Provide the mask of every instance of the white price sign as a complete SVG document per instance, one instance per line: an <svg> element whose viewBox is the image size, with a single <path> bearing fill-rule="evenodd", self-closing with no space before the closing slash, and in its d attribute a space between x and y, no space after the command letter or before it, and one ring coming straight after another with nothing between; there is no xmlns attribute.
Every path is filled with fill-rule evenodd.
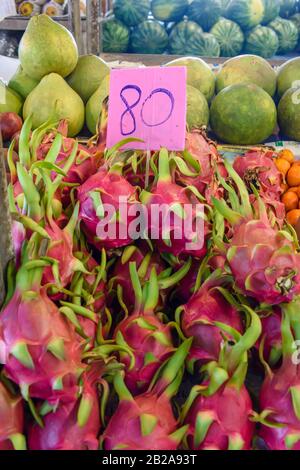
<svg viewBox="0 0 300 470"><path fill-rule="evenodd" d="M15 0L0 0L0 21L2 21L5 17L12 16L17 14Z"/></svg>

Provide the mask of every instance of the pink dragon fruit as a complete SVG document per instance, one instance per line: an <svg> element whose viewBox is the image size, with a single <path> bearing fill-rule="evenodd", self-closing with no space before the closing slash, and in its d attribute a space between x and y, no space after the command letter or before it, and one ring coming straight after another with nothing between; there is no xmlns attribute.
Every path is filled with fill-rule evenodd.
<svg viewBox="0 0 300 470"><path fill-rule="evenodd" d="M191 340L187 340L179 347L175 353L169 360L161 376L157 381L155 385L146 392L135 397L132 397L125 384L121 374L116 374L114 381L114 385L120 400L118 407L111 419L101 439L102 447L106 450L116 450L120 449L131 450L176 450L183 438L187 429L186 426L178 428L177 423L172 410L171 399L176 393L181 381L183 372L182 367L190 346Z"/></svg>
<svg viewBox="0 0 300 470"><path fill-rule="evenodd" d="M282 306L282 338L283 360L281 367L273 372L265 362L266 373L266 377L260 392L260 408L261 412L256 420L261 423L261 426L259 434L270 450L300 450L300 384L299 353L295 341L299 341L300 337L299 324L299 299Z"/></svg>
<svg viewBox="0 0 300 470"><path fill-rule="evenodd" d="M78 199L80 203L80 209L79 218L81 221L82 227L87 237L88 242L100 250L103 247L107 249L118 248L130 244L132 240L129 230L130 224L135 220L135 216L129 214L131 205L138 205L137 193L136 189L127 182L125 178L116 172L114 166L109 171L104 168L100 168L99 172L89 178L78 190ZM110 206L113 213L105 215L103 204ZM103 236L99 238L99 230ZM127 220L122 220L123 215Z"/></svg>
<svg viewBox="0 0 300 470"><path fill-rule="evenodd" d="M47 414L43 417L43 428L36 423L32 425L29 430L29 448L32 450L97 450L99 445L98 439L102 424L100 417L100 405L97 390L98 383L102 383L104 388L108 388L102 377L105 367L104 363L97 362L92 364L90 369L85 371L82 376L82 390L79 397L63 403L55 410L50 409Z"/></svg>
<svg viewBox="0 0 300 470"><path fill-rule="evenodd" d="M226 283L226 279L220 271L215 271L201 286L197 292L191 297L188 303L177 309L176 316L178 322L181 326L183 332L186 337L193 337L194 339L189 355L188 360L192 369L194 362L200 361L203 362L217 360L219 356L221 346L224 340L224 333L215 323L220 323L228 326L228 330L233 329L234 331L231 335L229 330L226 335L228 340L232 340L235 332L243 332L243 327L239 312L235 306L228 301L229 294L221 286Z"/></svg>
<svg viewBox="0 0 300 470"><path fill-rule="evenodd" d="M158 281L154 266L152 269L149 280L145 285L143 291L141 287L135 263L130 261L130 274L136 298L135 303L135 309L133 313L118 324L114 334L117 344L123 345L126 344L133 353L135 360L134 366L130 369L130 356L125 353L120 353L120 361L125 364L126 368L125 382L129 390L134 394L144 392L149 386L155 374L164 362L172 353L174 349L172 342L171 326L168 324L164 324L155 316L154 312L159 300L159 290Z"/></svg>
<svg viewBox="0 0 300 470"><path fill-rule="evenodd" d="M203 385L193 387L182 411L181 421L189 425L186 442L189 449L194 450L250 450L254 429L254 424L250 419L253 413L251 400L248 392L244 384L245 377L247 372L247 352L255 343L261 332L260 318L252 311L245 306L246 311L251 317L251 323L243 336L237 335L236 342L233 346L225 343L220 354L219 363L214 361L206 365L203 369L207 372L208 376Z"/></svg>
<svg viewBox="0 0 300 470"><path fill-rule="evenodd" d="M0 315L0 362L5 365L4 370L8 377L20 386L24 398L34 397L48 400L56 403L65 396L74 396L77 392L77 380L85 367L81 360L82 346L78 339L72 324L62 315L54 303L47 297L45 289L40 287L43 269L46 265L46 262L39 260L24 262L17 274L15 293Z"/></svg>
<svg viewBox="0 0 300 470"><path fill-rule="evenodd" d="M194 172L196 176L191 176L188 171L186 175L179 169L176 174L176 180L188 186L192 185L196 187L200 193L204 196L208 203L211 203L211 196L218 198L223 196L224 190L215 176L216 168L222 176L226 178L227 174L224 166L223 161L217 150L216 143L208 139L205 131L201 129L202 130L194 130L191 132L186 134L186 139L185 152L183 152L183 158L192 172Z"/></svg>
<svg viewBox="0 0 300 470"><path fill-rule="evenodd" d="M23 431L23 407L22 398L13 396L0 381L0 450L26 450L26 443L25 438L22 433Z"/></svg>
<svg viewBox="0 0 300 470"><path fill-rule="evenodd" d="M256 346L258 349L263 346L263 356L269 365L273 367L277 364L281 357L282 353L281 323L281 311L279 307L275 306L271 311L259 312L260 317L262 325L262 332L261 336L258 341Z"/></svg>
<svg viewBox="0 0 300 470"><path fill-rule="evenodd" d="M147 209L148 227L149 238L154 239L160 252L164 252L171 253L176 256L192 254L191 255L198 258L203 258L206 253L206 239L208 231L208 225L204 220L204 213L200 214L196 212L200 205L198 197L200 196L196 188L192 186L184 188L173 182L170 172L169 159L169 155L167 149L161 149L159 157L159 174L157 182L151 190L151 193L144 191L141 194L141 200ZM197 223L202 219L202 223L199 227ZM189 247L193 243L195 247Z"/></svg>
<svg viewBox="0 0 300 470"><path fill-rule="evenodd" d="M254 214L245 185L230 164L226 162L226 168L239 190L241 202L234 189L230 189L230 198L232 209L222 200L213 199L215 209L232 224L233 234L229 245L224 245L227 261L235 280L236 288L244 294L254 298L259 302L274 305L291 300L294 296L300 292L300 257L290 234L272 227L269 221L265 205L262 200L258 198L259 214Z"/></svg>

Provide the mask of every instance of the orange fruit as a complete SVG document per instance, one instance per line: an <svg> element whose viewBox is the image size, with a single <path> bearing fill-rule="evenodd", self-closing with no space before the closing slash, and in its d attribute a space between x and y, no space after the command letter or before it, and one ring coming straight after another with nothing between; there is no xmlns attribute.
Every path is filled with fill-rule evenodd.
<svg viewBox="0 0 300 470"><path fill-rule="evenodd" d="M290 168L287 173L287 182L290 187L300 186L300 165L296 163L294 163Z"/></svg>
<svg viewBox="0 0 300 470"><path fill-rule="evenodd" d="M296 209L289 211L287 214L287 220L290 225L295 226L296 226L297 223L300 217L300 209Z"/></svg>
<svg viewBox="0 0 300 470"><path fill-rule="evenodd" d="M298 195L294 192L289 190L289 191L285 193L282 197L282 201L285 206L286 211L290 211L298 208L299 200Z"/></svg>
<svg viewBox="0 0 300 470"><path fill-rule="evenodd" d="M278 158L281 158L287 160L290 164L294 162L295 158L295 157L292 151L288 149L284 149L280 151L278 155Z"/></svg>
<svg viewBox="0 0 300 470"><path fill-rule="evenodd" d="M279 158L275 160L275 163L278 170L280 172L284 175L286 175L288 171L289 171L291 166L289 162L286 160L282 158ZM292 186L291 184L290 186Z"/></svg>

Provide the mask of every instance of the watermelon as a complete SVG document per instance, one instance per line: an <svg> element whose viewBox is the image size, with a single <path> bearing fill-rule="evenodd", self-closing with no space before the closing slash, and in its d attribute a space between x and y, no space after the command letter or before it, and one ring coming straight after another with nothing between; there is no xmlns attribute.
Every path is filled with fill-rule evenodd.
<svg viewBox="0 0 300 470"><path fill-rule="evenodd" d="M298 45L296 50L299 51L300 49L300 13L297 13L290 17L290 21L292 21L295 25L297 27L298 33Z"/></svg>
<svg viewBox="0 0 300 470"><path fill-rule="evenodd" d="M207 63L200 58L194 57L187 57L185 58L176 59L166 64L166 66L185 66L187 69L187 84L190 85L198 90L204 95L208 102L210 102L214 94L215 90L215 75Z"/></svg>
<svg viewBox="0 0 300 470"><path fill-rule="evenodd" d="M133 29L131 36L131 48L132 52L144 54L162 54L166 49L168 45L168 35L163 26L158 21L154 20L146 20L138 26Z"/></svg>
<svg viewBox="0 0 300 470"><path fill-rule="evenodd" d="M174 21L176 22L182 19L186 12L189 4L188 0L152 0L151 5L151 10L154 17L158 20L166 22L170 22Z"/></svg>
<svg viewBox="0 0 300 470"><path fill-rule="evenodd" d="M298 141L300 141L300 115L299 111L300 99L300 88L296 89L290 88L285 92L280 101L278 107L278 119L280 128L283 134L288 138Z"/></svg>
<svg viewBox="0 0 300 470"><path fill-rule="evenodd" d="M220 0L222 12L223 15L225 13L231 0Z"/></svg>
<svg viewBox="0 0 300 470"><path fill-rule="evenodd" d="M296 11L297 4L297 0L280 0L280 13L279 13L282 18L288 18L293 15Z"/></svg>
<svg viewBox="0 0 300 470"><path fill-rule="evenodd" d="M278 73L278 94L280 97L290 88L298 87L300 83L300 56L295 58L291 59L285 63L279 68Z"/></svg>
<svg viewBox="0 0 300 470"><path fill-rule="evenodd" d="M269 63L264 59L255 55L241 55L226 61L217 76L216 82L217 92L220 92L222 89L234 84L245 83L249 84L252 83L262 88L271 96L275 95L277 75Z"/></svg>
<svg viewBox="0 0 300 470"><path fill-rule="evenodd" d="M129 44L130 38L130 32L127 26L121 22L117 20L113 19L108 20L103 22L102 33L102 42L103 52L118 53L127 52Z"/></svg>
<svg viewBox="0 0 300 470"><path fill-rule="evenodd" d="M208 33L203 33L199 36L191 38L190 49L193 54L198 56L211 57L220 57L220 46L216 38L212 34Z"/></svg>
<svg viewBox="0 0 300 470"><path fill-rule="evenodd" d="M192 54L190 45L193 38L199 37L203 32L202 28L198 24L194 22L185 20L179 23L173 27L169 37L169 50L171 54L181 55Z"/></svg>
<svg viewBox="0 0 300 470"><path fill-rule="evenodd" d="M241 51L243 47L244 39L244 35L239 25L230 20L222 18L211 28L210 33L214 35L218 42L220 46L221 52L221 56L226 57L232 57L238 55Z"/></svg>
<svg viewBox="0 0 300 470"><path fill-rule="evenodd" d="M222 7L220 1L221 0L209 0L211 1L203 0L193 0L188 9L187 13L189 20L194 21L200 25L205 31L209 31L212 26L220 19L222 11Z"/></svg>
<svg viewBox="0 0 300 470"><path fill-rule="evenodd" d="M115 0L114 3L113 10L115 17L129 27L139 25L143 21L147 19L149 14L150 8L150 0Z"/></svg>
<svg viewBox="0 0 300 470"><path fill-rule="evenodd" d="M187 84L187 110L186 121L188 130L199 129L203 126L207 126L209 121L209 108L206 100L204 96L200 91L193 87Z"/></svg>
<svg viewBox="0 0 300 470"><path fill-rule="evenodd" d="M293 22L279 17L278 17L267 25L276 32L279 40L279 44L278 53L281 54L285 54L291 52L296 48L298 41L298 30Z"/></svg>
<svg viewBox="0 0 300 470"><path fill-rule="evenodd" d="M264 10L264 14L262 22L263 25L265 25L272 21L279 15L280 7L280 0L263 0Z"/></svg>
<svg viewBox="0 0 300 470"><path fill-rule="evenodd" d="M237 84L223 89L213 100L210 112L211 117L210 121L212 129L218 138L227 143L239 145L245 145L258 144L266 140L274 131L276 124L277 113L275 104L270 95L261 88L253 84Z"/></svg>
<svg viewBox="0 0 300 470"><path fill-rule="evenodd" d="M264 13L264 9L263 0L231 0L226 11L226 17L239 24L243 30L250 29L260 24L263 19Z"/></svg>
<svg viewBox="0 0 300 470"><path fill-rule="evenodd" d="M245 47L244 51L248 54L253 54L258 55L264 58L269 58L273 57L276 53L279 47L279 41L277 35L273 29L263 26L257 26L249 32L246 38Z"/></svg>

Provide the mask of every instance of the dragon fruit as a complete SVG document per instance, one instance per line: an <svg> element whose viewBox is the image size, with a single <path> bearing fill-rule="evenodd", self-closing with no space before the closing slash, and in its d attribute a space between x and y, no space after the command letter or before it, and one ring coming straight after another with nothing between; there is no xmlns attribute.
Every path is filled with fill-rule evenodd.
<svg viewBox="0 0 300 470"><path fill-rule="evenodd" d="M259 312L260 317L262 325L262 333L256 345L258 349L262 347L263 356L269 365L273 367L277 364L280 359L282 355L282 349L281 326L281 311L279 307L275 306L271 311Z"/></svg>
<svg viewBox="0 0 300 470"><path fill-rule="evenodd" d="M13 396L7 389L1 381L0 383L0 450L26 450L26 443L25 438L22 433L23 431L23 407L22 398Z"/></svg>
<svg viewBox="0 0 300 470"><path fill-rule="evenodd" d="M138 208L137 190L126 181L126 179L117 172L116 167L113 167L109 170L102 168L94 175L89 178L78 190L78 199L80 203L80 209L79 218L81 221L81 225L87 237L88 242L100 250L103 247L107 249L118 248L131 244L132 238L129 232L130 224L135 220L135 216L130 215L130 208L134 205ZM104 214L108 212L102 205L110 206L111 214ZM102 232L102 237L99 237L99 231ZM125 220L121 221L124 216Z"/></svg>
<svg viewBox="0 0 300 470"><path fill-rule="evenodd" d="M176 394L182 378L183 371L182 367L190 346L192 340L186 340L169 360L162 373L153 387L150 387L148 391L133 398L125 384L121 373L116 374L114 380L114 385L120 400L118 407L101 438L102 447L106 450L116 450L120 449L131 450L176 450L183 438L187 429L186 425L180 428L177 427L177 421L174 416L171 403L172 396Z"/></svg>
<svg viewBox="0 0 300 470"><path fill-rule="evenodd" d="M279 369L272 371L268 365L264 363L266 371L266 377L260 392L260 406L261 414L255 419L261 423L259 434L270 450L300 450L300 393L299 354L297 347L300 337L299 324L299 299L288 304L282 306L282 338L283 360L282 364Z"/></svg>
<svg viewBox="0 0 300 470"><path fill-rule="evenodd" d="M176 180L182 184L187 186L192 185L196 187L200 193L204 196L208 203L211 203L211 197L213 196L218 198L223 196L224 191L215 175L217 169L222 176L226 178L227 174L223 161L217 150L216 144L211 140L208 139L204 129L199 129L186 134L186 139L185 150L182 155L183 161L187 164L189 171L185 172L182 165L178 165L178 170L176 173ZM176 161L178 162L178 156Z"/></svg>
<svg viewBox="0 0 300 470"><path fill-rule="evenodd" d="M100 414L100 405L97 390L98 384L102 384L105 391L108 386L102 376L105 370L105 364L100 362L95 362L82 375L82 383L80 396L61 404L57 409L49 409L43 417L43 428L36 423L32 425L29 430L29 448L32 450L97 450L99 445L98 439L102 424ZM101 398L103 402L104 394Z"/></svg>
<svg viewBox="0 0 300 470"><path fill-rule="evenodd" d="M177 309L176 314L177 321L181 326L183 332L186 337L193 337L194 339L189 355L188 360L191 369L195 362L199 361L203 362L217 360L220 353L220 349L224 339L224 332L216 325L219 323L226 325L228 328L226 335L229 341L233 339L230 329L242 333L243 327L239 312L234 304L227 301L230 296L222 286L227 280L220 271L215 271L201 286L193 295L187 303Z"/></svg>
<svg viewBox="0 0 300 470"><path fill-rule="evenodd" d="M160 252L172 253L175 256L186 255L190 254L195 257L202 258L206 255L206 238L208 231L208 225L205 220L204 210L200 210L200 201L201 197L195 186L189 186L184 188L173 182L170 172L170 164L168 150L162 149L159 156L159 171L157 183L152 187L151 192L143 191L140 196L141 200L146 207L148 215L148 230L149 238L154 239Z"/></svg>
<svg viewBox="0 0 300 470"><path fill-rule="evenodd" d="M82 346L75 333L73 326L60 312L56 306L47 296L45 289L40 287L43 269L47 263L41 260L24 262L17 274L15 293L3 310L0 317L0 362L5 365L4 369L7 376L20 386L23 397L27 399L33 397L50 400L55 404L66 396L74 396L77 392L77 380L85 367L81 360Z"/></svg>
<svg viewBox="0 0 300 470"><path fill-rule="evenodd" d="M202 385L193 387L182 411L181 421L189 425L186 441L188 448L192 450L250 450L254 431L254 424L250 419L253 413L251 399L244 383L248 365L247 358L248 351L255 343L261 332L261 326L259 318L253 311L246 307L245 308L251 318L251 322L243 337L236 332L236 343L232 346L228 343L223 346L218 362L212 361L202 368L208 376Z"/></svg>
<svg viewBox="0 0 300 470"><path fill-rule="evenodd" d="M172 342L171 325L162 323L155 315L154 312L159 300L159 288L158 281L154 267L152 267L149 281L145 285L143 291L140 283L138 273L136 267L136 263L130 261L130 274L136 298L134 312L118 324L114 334L117 344L126 344L133 353L135 360L134 366L130 369L130 357L125 353L120 354L120 361L125 364L126 368L125 382L129 390L134 394L144 392L149 386L157 370L172 353L174 349Z"/></svg>
<svg viewBox="0 0 300 470"><path fill-rule="evenodd" d="M268 218L266 208L262 200L258 197L259 214L254 214L245 185L230 164L226 161L226 168L239 190L240 200L233 188L226 184L232 209L228 206L224 200L213 199L214 207L218 212L232 224L233 235L230 241L230 245L224 244L223 249L235 281L236 288L244 294L254 298L259 302L272 305L276 305L290 300L300 292L300 256L296 250L296 246L290 233L283 231L279 231L272 227ZM218 244L223 243L219 239Z"/></svg>

